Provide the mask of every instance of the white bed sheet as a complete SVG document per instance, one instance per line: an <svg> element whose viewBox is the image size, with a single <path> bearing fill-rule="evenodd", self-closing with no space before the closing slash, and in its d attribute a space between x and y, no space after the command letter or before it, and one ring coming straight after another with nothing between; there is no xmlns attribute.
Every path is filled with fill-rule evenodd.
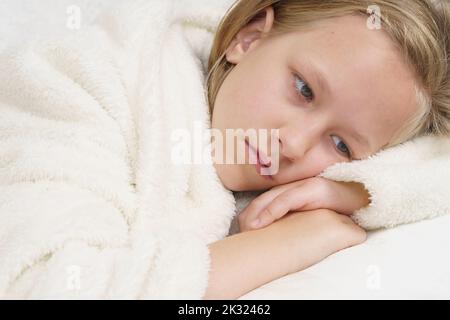
<svg viewBox="0 0 450 320"><path fill-rule="evenodd" d="M388 230L381 230L369 233L368 239L364 244L341 251L327 258L321 262L303 271L281 278L245 295L240 299L450 299L450 259L449 255L450 241L449 229L450 225L450 216L443 217L402 226Z"/></svg>
<svg viewBox="0 0 450 320"><path fill-rule="evenodd" d="M240 299L298 299L302 300L313 299L450 299L450 214L438 218L401 226L391 229L383 229L369 232L367 241L360 245L346 249L330 256L319 263L307 269L271 282L245 295ZM240 192L235 194L237 202L237 212L241 212L260 192ZM239 232L236 217L230 227L230 235Z"/></svg>
<svg viewBox="0 0 450 320"><path fill-rule="evenodd" d="M450 299L450 215L435 219L398 227L390 230L381 230L370 233L367 241L363 244L340 252L305 270L271 282L245 295L242 299L401 299ZM0 5L0 52L8 45L18 44L41 36L45 37L61 35L74 32L83 32L83 27L92 22L95 16L102 8L123 0L1 0ZM66 25L71 15L67 10L74 5L81 9L81 28L71 28Z"/></svg>

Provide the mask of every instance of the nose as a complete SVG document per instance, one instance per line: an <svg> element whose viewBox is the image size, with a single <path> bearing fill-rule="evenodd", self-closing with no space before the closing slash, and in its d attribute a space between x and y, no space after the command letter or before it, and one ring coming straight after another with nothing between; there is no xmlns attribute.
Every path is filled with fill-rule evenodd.
<svg viewBox="0 0 450 320"><path fill-rule="evenodd" d="M300 125L288 125L281 128L279 132L279 151L281 156L286 158L293 162L298 160L302 158L312 147L320 138L320 129L318 125L310 125L303 123Z"/></svg>

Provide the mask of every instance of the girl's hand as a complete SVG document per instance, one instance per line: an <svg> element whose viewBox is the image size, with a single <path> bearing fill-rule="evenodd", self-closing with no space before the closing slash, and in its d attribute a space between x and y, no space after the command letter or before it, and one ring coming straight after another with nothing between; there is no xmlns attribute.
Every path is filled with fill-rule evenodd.
<svg viewBox="0 0 450 320"><path fill-rule="evenodd" d="M322 260L328 256L334 253L347 248L361 244L367 239L367 234L365 230L357 225L350 217L327 209L317 209L317 210L298 212L292 212L267 228L250 232L255 232L267 230L274 226L278 227L278 232L282 234L285 246L288 245L287 252L292 257L291 273L302 270Z"/></svg>
<svg viewBox="0 0 450 320"><path fill-rule="evenodd" d="M369 195L362 184L354 182L339 182L320 177L315 177L306 179L275 187L254 199L239 215L238 220L241 232L264 227L279 219L291 211L308 211L318 209L328 209L346 215L350 215L357 210L366 206L370 203L369 199Z"/></svg>

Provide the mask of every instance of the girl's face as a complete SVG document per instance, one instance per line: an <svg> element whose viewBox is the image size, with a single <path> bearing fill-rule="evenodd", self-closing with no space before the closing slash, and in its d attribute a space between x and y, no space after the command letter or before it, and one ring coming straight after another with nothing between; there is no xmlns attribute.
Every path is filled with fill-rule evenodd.
<svg viewBox="0 0 450 320"><path fill-rule="evenodd" d="M256 171L254 164L249 164L249 154L246 148L246 164L214 164L220 178L225 187L233 191L264 190L279 185L316 176L332 164L365 158L381 150L391 139L396 131L417 109L414 74L407 65L392 41L384 31L367 28L367 17L351 15L315 22L309 29L270 37L265 36L273 25L273 8L267 8L265 17L243 28L227 50L227 60L236 65L224 81L217 95L212 120L212 128L220 130L225 138L225 129L270 129L278 129L278 172L269 179ZM270 158L270 141L258 141L255 146L262 143L267 146L267 157ZM237 144L232 152L238 152Z"/></svg>

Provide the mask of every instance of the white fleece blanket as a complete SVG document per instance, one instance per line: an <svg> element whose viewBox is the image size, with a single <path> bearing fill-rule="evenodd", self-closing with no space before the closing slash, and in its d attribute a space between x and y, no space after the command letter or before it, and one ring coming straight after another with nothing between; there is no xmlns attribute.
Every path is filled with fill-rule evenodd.
<svg viewBox="0 0 450 320"><path fill-rule="evenodd" d="M230 3L230 0L200 1L166 1L126 1L124 7L103 16L98 25L61 40L30 44L18 51L10 49L0 57L0 183L0 297L59 298L201 298L206 285L209 260L206 244L224 236L234 212L234 198L221 185L211 166L198 165L174 166L169 160L169 151L164 144L172 128L192 129L194 120L200 120L204 129L208 126L207 106L202 94L205 66L214 27ZM323 174L326 178L364 183L372 195L372 204L354 214L355 221L369 229L388 227L450 213L450 148L448 139L422 138L376 155L368 160L329 167ZM318 281L325 275L335 276L340 260L343 267L362 258L355 250L348 250L347 260L333 256L311 269L298 273L298 287L291 281L279 291L256 290L246 297L324 297L329 284ZM237 195L238 213L252 197L243 200ZM307 287L308 272L319 269ZM273 282L272 288L288 279ZM369 254L372 248L360 249Z"/></svg>
<svg viewBox="0 0 450 320"><path fill-rule="evenodd" d="M165 298L198 299L202 297L208 281L209 259L207 244L226 236L235 208L235 201L231 192L222 186L212 165L177 165L171 162L171 133L177 129L194 130L194 123L204 130L209 124L207 106L203 92L204 67L212 38L212 29L225 10L211 1L147 1L123 1L122 6L101 16L97 25L86 29L81 33L55 40L27 44L19 49L7 48L0 58L0 231L0 298Z"/></svg>

